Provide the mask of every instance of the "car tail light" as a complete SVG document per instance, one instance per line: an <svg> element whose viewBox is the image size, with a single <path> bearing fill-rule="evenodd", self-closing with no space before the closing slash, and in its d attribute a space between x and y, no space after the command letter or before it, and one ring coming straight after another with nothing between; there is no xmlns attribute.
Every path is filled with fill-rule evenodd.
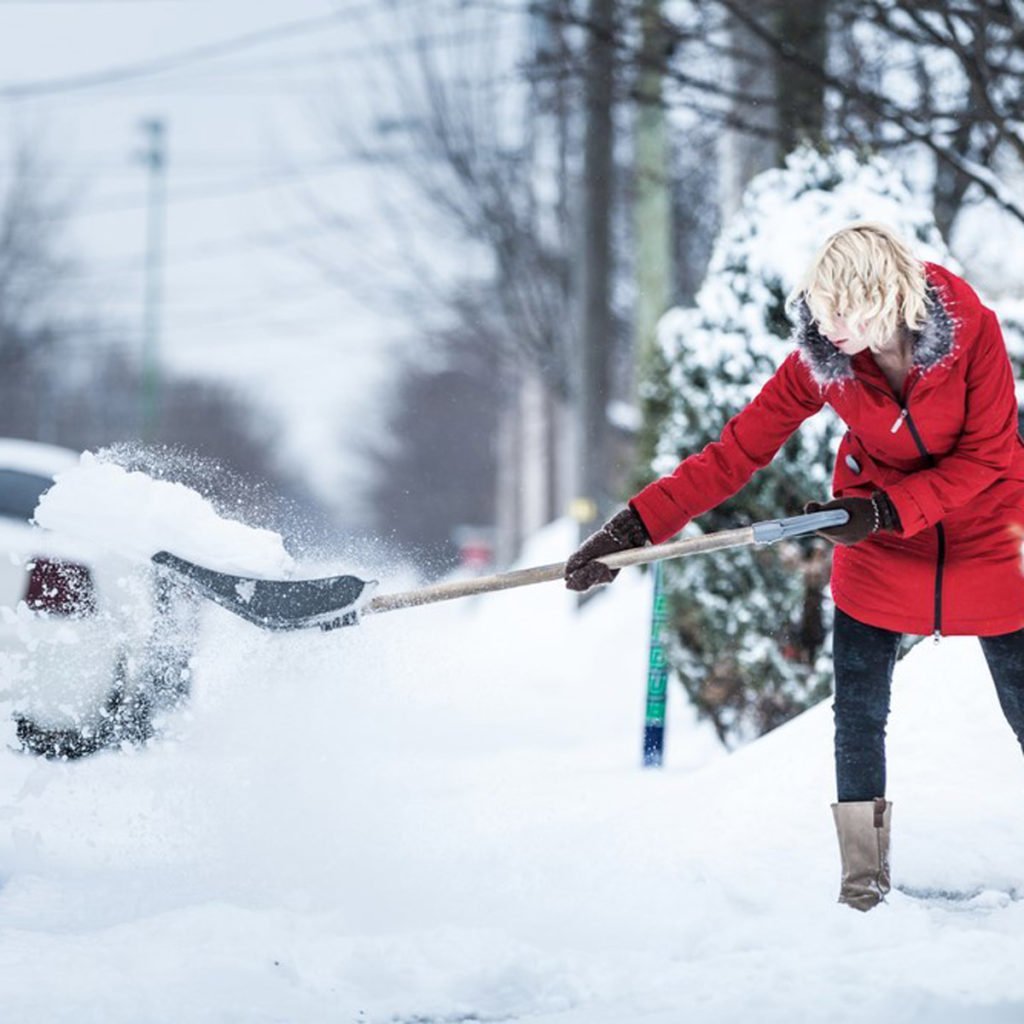
<svg viewBox="0 0 1024 1024"><path fill-rule="evenodd" d="M61 615L86 615L96 612L95 591L92 576L88 567L77 564L39 557L30 562L30 574L25 600L30 609Z"/></svg>

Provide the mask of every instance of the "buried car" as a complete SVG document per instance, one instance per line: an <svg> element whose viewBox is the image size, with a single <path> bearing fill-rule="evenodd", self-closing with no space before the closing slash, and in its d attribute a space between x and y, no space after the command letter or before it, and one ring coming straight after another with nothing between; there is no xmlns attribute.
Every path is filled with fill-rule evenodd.
<svg viewBox="0 0 1024 1024"><path fill-rule="evenodd" d="M0 697L11 702L19 741L26 750L52 757L78 757L106 747L143 741L152 735L154 715L179 703L189 693L191 644L195 635L197 614L194 600L149 565L139 565L103 549L42 529L31 522L39 497L53 484L55 475L78 464L78 452L29 441L0 439Z"/></svg>

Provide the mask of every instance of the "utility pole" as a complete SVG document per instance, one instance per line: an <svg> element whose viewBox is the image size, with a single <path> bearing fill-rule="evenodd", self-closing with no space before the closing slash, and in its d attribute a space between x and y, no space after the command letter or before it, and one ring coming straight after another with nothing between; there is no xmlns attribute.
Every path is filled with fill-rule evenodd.
<svg viewBox="0 0 1024 1024"><path fill-rule="evenodd" d="M653 456L656 436L660 421L659 396L663 402L667 371L658 342L657 325L672 299L672 216L667 129L663 98L662 68L669 44L661 9L661 0L643 0L639 10L642 32L642 68L637 85L637 106L634 124L635 171L634 206L637 293L634 334L636 404L643 410L643 426L639 440L638 462L645 468ZM643 740L643 764L648 767L660 767L663 757L668 671L664 646L667 610L662 563L656 563L651 574L653 593Z"/></svg>
<svg viewBox="0 0 1024 1024"><path fill-rule="evenodd" d="M166 125L162 118L145 119L140 126L148 145L141 154L141 160L149 170L145 287L141 360L140 424L143 440L151 440L159 424L160 404L160 326L161 322L163 239L165 215L166 167Z"/></svg>
<svg viewBox="0 0 1024 1024"><path fill-rule="evenodd" d="M662 0L642 0L640 11L642 35L642 67L637 84L637 103L634 127L635 174L634 189L634 214L637 295L634 328L634 401L643 414L636 455L640 479L636 480L637 487L650 479L647 468L654 455L658 428L667 404L667 368L658 342L657 327L672 300L673 250L672 214L667 123L663 99L663 65L671 43L662 14Z"/></svg>
<svg viewBox="0 0 1024 1024"><path fill-rule="evenodd" d="M610 306L611 274L610 212L613 194L613 136L615 0L591 0L584 85L586 122L584 145L581 275L580 284L581 313L576 382L576 438L578 483L572 511L580 526L581 539L591 532L599 519L608 512L611 499L608 483L611 453L608 441L607 406L609 395L610 354L613 343L613 327Z"/></svg>

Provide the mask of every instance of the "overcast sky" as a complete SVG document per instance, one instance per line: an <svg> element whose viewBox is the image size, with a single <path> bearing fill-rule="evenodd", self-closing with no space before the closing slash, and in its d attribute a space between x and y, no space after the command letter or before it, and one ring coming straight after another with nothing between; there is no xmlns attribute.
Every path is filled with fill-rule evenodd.
<svg viewBox="0 0 1024 1024"><path fill-rule="evenodd" d="M8 165L14 141L31 137L61 184L76 196L73 242L83 264L83 290L103 315L124 324L137 343L141 333L148 172L141 162L144 119L161 118L167 123L168 187L161 356L169 365L235 382L285 418L287 451L308 459L325 487L345 487L346 441L373 421L393 342L405 327L389 310L354 301L302 256L312 245L345 268L380 228L367 218L381 170L339 155L327 128L332 117L354 124L368 117L365 91L352 83L368 80L384 35L394 34L393 3L370 0L0 0L0 161ZM305 196L313 192L351 226L349 231L327 235Z"/></svg>

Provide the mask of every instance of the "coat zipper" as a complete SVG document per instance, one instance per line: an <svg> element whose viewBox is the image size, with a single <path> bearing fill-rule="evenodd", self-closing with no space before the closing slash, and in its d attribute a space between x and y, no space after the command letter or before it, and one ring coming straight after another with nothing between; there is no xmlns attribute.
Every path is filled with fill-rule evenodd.
<svg viewBox="0 0 1024 1024"><path fill-rule="evenodd" d="M863 381L866 385L873 388L894 401L900 406L900 413L890 429L891 433L895 434L905 421L913 439L922 456L926 458L932 467L935 463L934 458L925 445L910 414L909 407L909 395L917 378L915 378L902 397L898 397L891 391L887 391L868 381ZM942 591L946 546L946 540L944 527L941 522L935 525L937 540L937 553L934 598L934 623L933 638L937 643L941 636Z"/></svg>
<svg viewBox="0 0 1024 1024"><path fill-rule="evenodd" d="M935 524L937 539L937 554L934 605L934 628L933 637L936 643L941 637L942 590L946 545L945 531L942 522ZM920 452L928 461L930 465L934 465L935 460L925 445L908 411L904 406L904 411L908 427L915 442Z"/></svg>

